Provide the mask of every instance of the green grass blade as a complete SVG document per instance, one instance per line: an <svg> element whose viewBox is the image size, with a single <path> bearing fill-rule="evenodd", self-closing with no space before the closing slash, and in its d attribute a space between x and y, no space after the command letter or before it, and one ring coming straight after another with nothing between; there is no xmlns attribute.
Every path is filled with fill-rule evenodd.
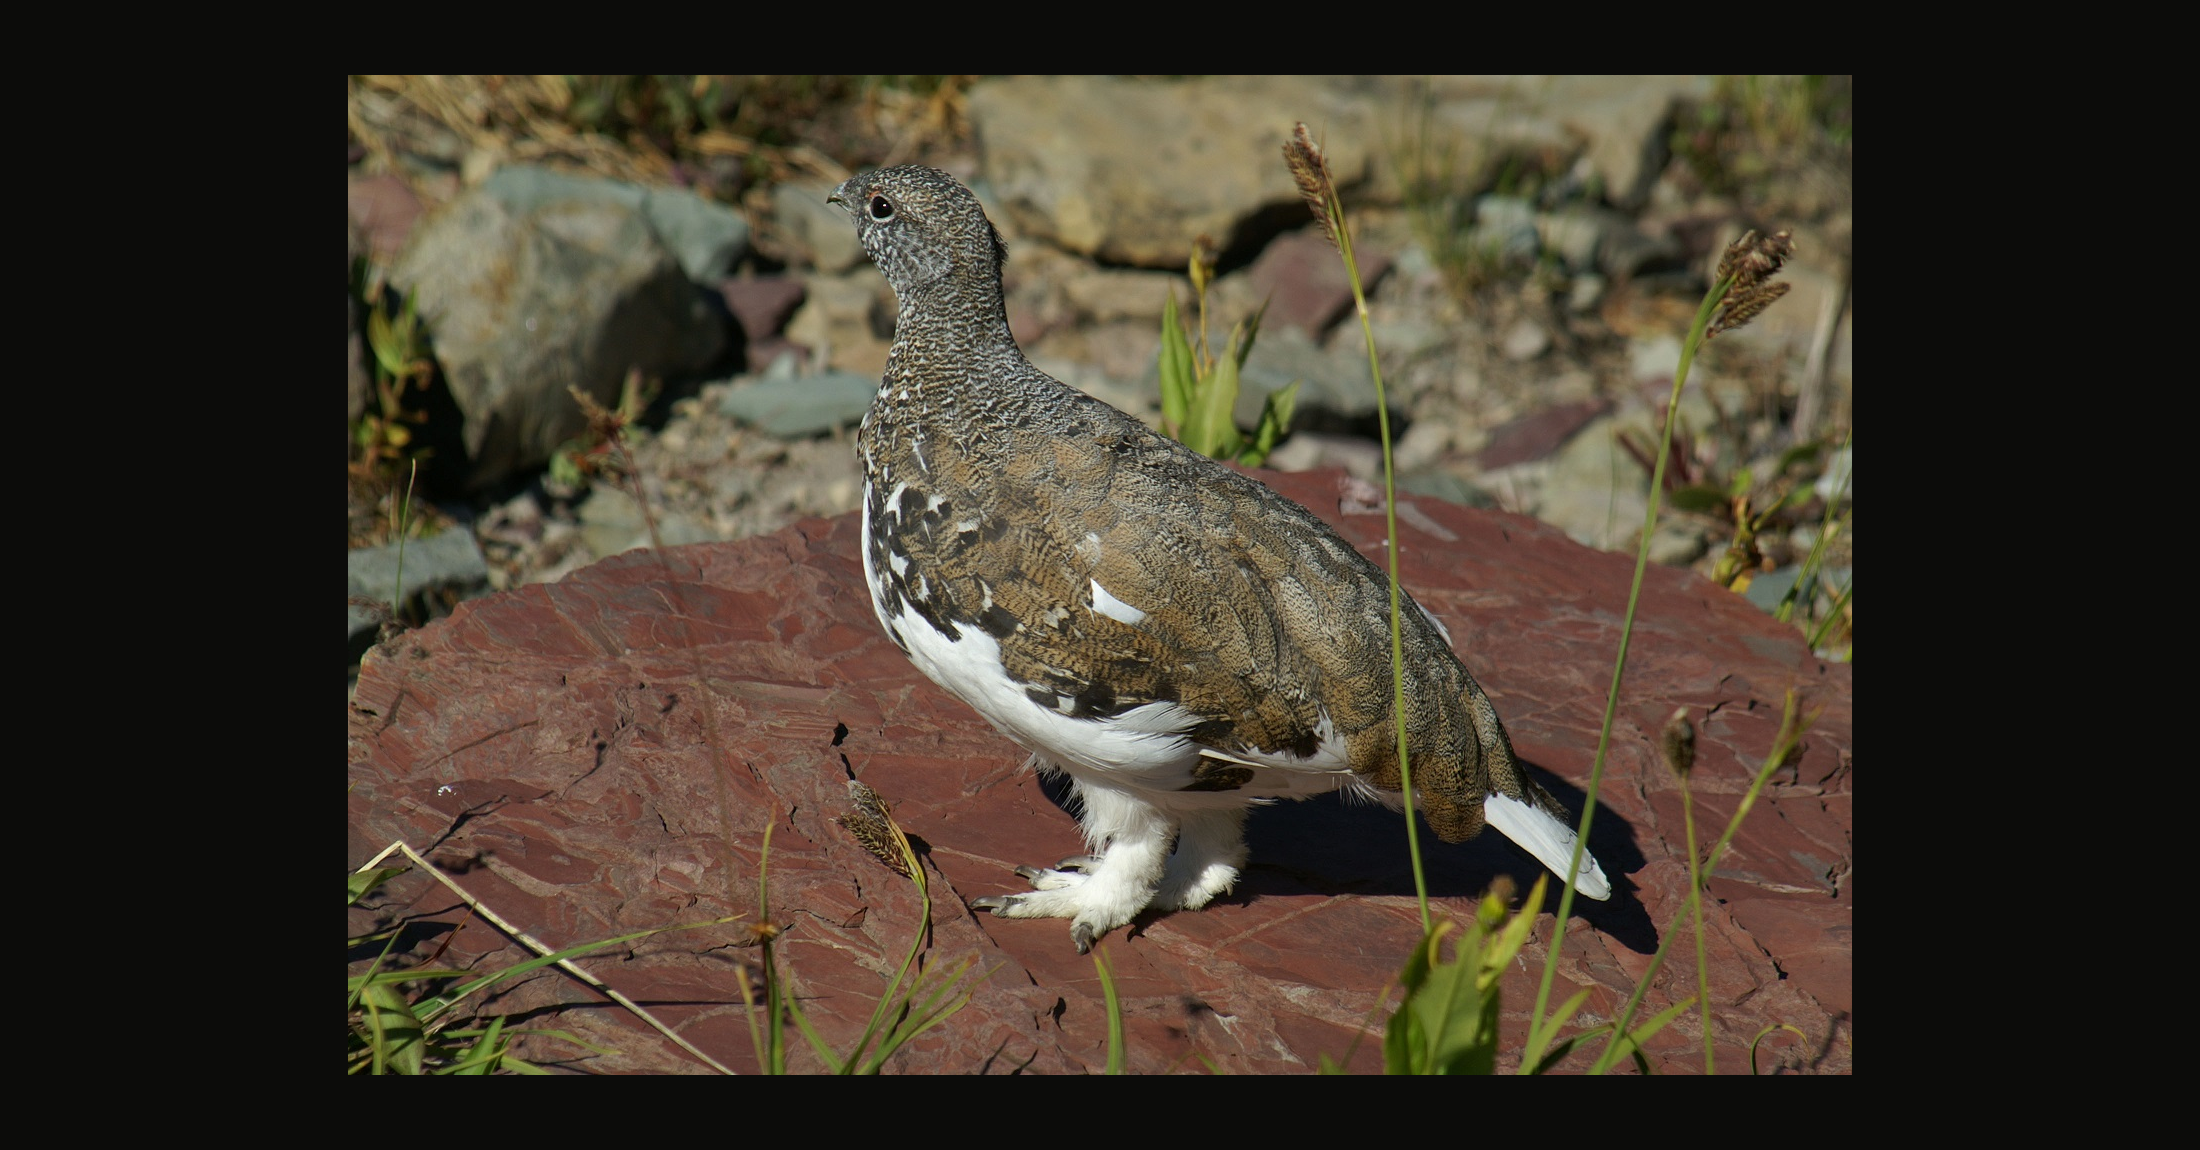
<svg viewBox="0 0 2200 1150"><path fill-rule="evenodd" d="M1841 621L1842 613L1851 601L1853 586L1853 575L1850 580L1845 581L1838 595L1824 618L1808 637L1808 645L1815 651L1831 633L1834 627Z"/></svg>
<svg viewBox="0 0 2200 1150"><path fill-rule="evenodd" d="M1600 1060L1593 1073L1602 1073L1620 1057L1630 1057L1647 1074L1649 1070L1646 1058L1642 1051L1642 1044L1674 1019L1696 1004L1692 996L1660 1011L1634 1030L1617 1036Z"/></svg>
<svg viewBox="0 0 2200 1150"><path fill-rule="evenodd" d="M468 977L472 972L462 970L442 968L417 968L403 970L373 971L347 979L347 990L356 991L368 985L398 984L419 981L432 981L444 979Z"/></svg>
<svg viewBox="0 0 2200 1150"><path fill-rule="evenodd" d="M1757 1064L1757 1051L1762 1041L1774 1031L1784 1029L1795 1034L1807 1043L1810 1038L1800 1029L1788 1023L1777 1023L1766 1027L1753 1038L1750 1048L1751 1075L1756 1076L1761 1074Z"/></svg>
<svg viewBox="0 0 2200 1150"><path fill-rule="evenodd" d="M509 1044L501 1037L506 1021L502 1015L491 1019L489 1025L464 1058L443 1072L458 1075L488 1075L495 1069L507 1050Z"/></svg>
<svg viewBox="0 0 2200 1150"><path fill-rule="evenodd" d="M1095 947L1093 958L1103 990L1108 1027L1107 1032L1108 1050L1105 1067L1105 1074L1118 1075L1125 1073L1125 1046L1120 999L1112 977L1112 970L1105 956L1105 948Z"/></svg>
<svg viewBox="0 0 2200 1150"><path fill-rule="evenodd" d="M1705 1074L1708 1078L1716 1073L1710 1005L1707 946L1702 897L1705 883L1698 846L1692 794L1689 784L1689 769L1676 771L1683 804L1685 841L1689 861L1690 891L1686 910L1692 921L1697 963L1698 999L1702 1010L1701 1028L1705 1060Z"/></svg>
<svg viewBox="0 0 2200 1150"><path fill-rule="evenodd" d="M1270 300L1265 298L1260 306L1245 323L1242 341L1233 340L1233 346L1228 350L1229 358L1233 359L1235 367L1241 371L1257 337L1261 322Z"/></svg>
<svg viewBox="0 0 2200 1150"><path fill-rule="evenodd" d="M887 1059L905 1044L925 1031L943 1023L966 1006L975 993L975 986L965 990L951 1001L941 1003L941 999L950 993L976 963L976 956L972 955L947 974L922 1002L911 1002L901 1020L882 1042L876 1056L865 1068L865 1073L877 1073Z"/></svg>
<svg viewBox="0 0 2200 1150"><path fill-rule="evenodd" d="M917 883L925 904L924 920L913 935L908 951L875 1005L867 1024L856 1045L848 1054L843 1073L854 1072L884 1022L889 1005L894 1005L899 1010L906 1011L909 1002L904 998L897 998L903 984L921 952L929 923L929 899L924 882L920 876ZM870 1066L872 1070L893 1052L889 1046L882 1044ZM913 873L921 876L921 869Z"/></svg>
<svg viewBox="0 0 2200 1150"><path fill-rule="evenodd" d="M817 1032L807 1018L794 995L787 993L782 1001L787 1014L792 1018L800 1032L831 1073L841 1075L852 1073L854 1066L853 1057L861 1055L861 1046L846 1060L841 1059ZM785 1059L783 1050L776 1055L774 1073L785 1073Z"/></svg>
<svg viewBox="0 0 2200 1150"><path fill-rule="evenodd" d="M1561 1039L1549 1048L1527 1073L1540 1075L1551 1071L1583 1041L1603 1032L1607 1027L1598 1027ZM1554 1024L1561 1024L1575 1017L1592 992L1585 988L1578 991L1563 1003L1553 1014Z"/></svg>
<svg viewBox="0 0 2200 1150"><path fill-rule="evenodd" d="M353 905L391 878L409 871L409 866L378 868L348 875L347 906Z"/></svg>
<svg viewBox="0 0 2200 1150"><path fill-rule="evenodd" d="M349 980L347 1010L359 1007L361 992L375 981L375 976L382 966L387 961L401 931L392 929L389 933L383 949L362 976Z"/></svg>
<svg viewBox="0 0 2200 1150"><path fill-rule="evenodd" d="M453 989L438 997L437 1004L426 1017L431 1020L465 997L499 983L555 963L665 932L690 929L720 924L714 921L652 928L569 948L523 962L480 978Z"/></svg>
<svg viewBox="0 0 2200 1150"><path fill-rule="evenodd" d="M1819 532L1793 583L1783 597L1774 615L1782 622L1790 621L1799 596L1805 594L1815 595L1818 572L1823 564L1825 553L1837 529L1839 507L1847 494L1853 474L1852 470L1843 473L1842 481L1826 504ZM1850 450L1853 445L1853 432L1844 439L1842 450ZM1811 639L1810 645L1814 650L1823 639L1821 631ZM1837 611L1829 617L1837 617Z"/></svg>

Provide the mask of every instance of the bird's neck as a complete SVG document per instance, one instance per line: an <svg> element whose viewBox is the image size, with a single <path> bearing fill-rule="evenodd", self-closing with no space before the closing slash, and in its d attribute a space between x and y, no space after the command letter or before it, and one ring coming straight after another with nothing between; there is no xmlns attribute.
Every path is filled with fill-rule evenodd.
<svg viewBox="0 0 2200 1150"><path fill-rule="evenodd" d="M950 279L916 289L901 297L894 338L889 354L888 378L901 387L969 394L972 384L1018 376L1030 369L1008 323L1003 297L996 284L991 290Z"/></svg>
<svg viewBox="0 0 2200 1150"><path fill-rule="evenodd" d="M1005 309L1005 296L997 278L985 283L976 277L950 276L902 293L897 291L898 310L896 341L924 339L985 344L1000 342L1014 344Z"/></svg>

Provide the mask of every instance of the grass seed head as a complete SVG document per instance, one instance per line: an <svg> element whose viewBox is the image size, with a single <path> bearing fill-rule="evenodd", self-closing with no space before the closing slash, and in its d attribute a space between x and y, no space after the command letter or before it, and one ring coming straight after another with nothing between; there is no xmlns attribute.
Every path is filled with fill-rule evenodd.
<svg viewBox="0 0 2200 1150"><path fill-rule="evenodd" d="M1320 147L1312 138L1306 125L1300 121L1295 127L1292 139L1283 146L1284 155L1300 194L1333 246L1340 246L1330 206L1335 198L1334 182Z"/></svg>
<svg viewBox="0 0 2200 1150"><path fill-rule="evenodd" d="M1791 284L1772 281L1793 251L1791 232L1782 231L1763 238L1753 229L1731 244L1719 263L1716 279L1732 279L1732 284L1705 335L1706 341L1723 332L1746 326L1757 314L1786 294Z"/></svg>
<svg viewBox="0 0 2200 1150"><path fill-rule="evenodd" d="M1661 748L1666 764L1678 776L1685 778L1692 769L1695 758L1696 731L1689 721L1685 707L1675 711L1662 731Z"/></svg>
<svg viewBox="0 0 2200 1150"><path fill-rule="evenodd" d="M847 784L849 796L854 808L851 813L834 817L834 821L850 832L868 852L898 874L910 878L910 871L902 849L902 833L892 820L887 805L875 790L858 780L850 779Z"/></svg>

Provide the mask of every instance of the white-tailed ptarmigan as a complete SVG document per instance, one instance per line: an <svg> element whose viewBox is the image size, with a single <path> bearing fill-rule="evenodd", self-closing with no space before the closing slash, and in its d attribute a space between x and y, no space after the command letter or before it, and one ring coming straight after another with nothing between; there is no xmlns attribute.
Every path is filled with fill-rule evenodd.
<svg viewBox="0 0 2200 1150"><path fill-rule="evenodd" d="M1007 251L974 195L947 172L907 165L854 176L834 192L898 298L899 318L882 385L857 435L864 468L863 557L872 603L886 631L917 667L1074 785L1088 852L1048 868L1017 868L1035 890L973 900L1001 917L1069 917L1077 950L1148 909L1197 909L1231 888L1247 858L1242 825L1251 804L1345 789L1399 806L1386 575L1306 509L1032 367L1010 334L1000 274ZM1466 841L1489 823L1562 875L1577 839L1566 811L1523 773L1492 704L1452 652L1442 628L1416 604L1403 617L1408 733L1417 808L1445 841ZM1574 884L1581 895L1605 900L1611 889L1595 858L1585 852Z"/></svg>

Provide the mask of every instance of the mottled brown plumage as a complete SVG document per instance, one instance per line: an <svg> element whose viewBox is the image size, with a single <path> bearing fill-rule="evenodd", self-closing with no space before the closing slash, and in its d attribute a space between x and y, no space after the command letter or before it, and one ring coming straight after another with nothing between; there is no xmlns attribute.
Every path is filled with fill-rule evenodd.
<svg viewBox="0 0 2200 1150"><path fill-rule="evenodd" d="M880 621L920 668L1077 785L1091 856L1061 870L1023 870L1037 891L978 900L1001 915L1071 917L1078 948L1150 905L1195 908L1228 888L1243 861L1242 812L1250 802L1344 788L1378 796L1398 791L1386 576L1307 510L1031 367L1010 335L999 278L1005 248L973 195L945 172L908 166L859 175L836 190L899 299L898 327L880 392L857 437L865 468L865 563ZM1418 806L1441 837L1460 842L1482 830L1486 795L1503 795L1549 819L1571 846L1564 810L1521 774L1501 722L1432 619L1409 604L1403 619L1407 702ZM1582 872L1584 892L1603 885L1589 858Z"/></svg>

